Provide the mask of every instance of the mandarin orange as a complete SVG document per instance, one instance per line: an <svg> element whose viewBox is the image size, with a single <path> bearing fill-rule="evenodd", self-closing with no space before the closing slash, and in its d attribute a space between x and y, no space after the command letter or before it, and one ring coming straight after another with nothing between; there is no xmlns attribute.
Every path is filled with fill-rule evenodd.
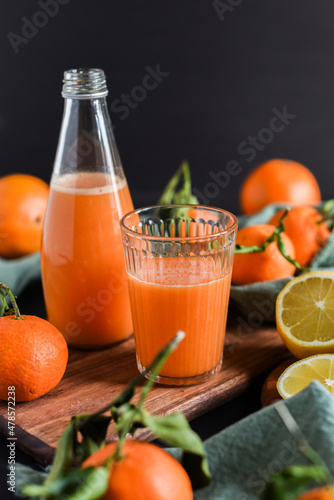
<svg viewBox="0 0 334 500"><path fill-rule="evenodd" d="M321 200L321 195L319 186L316 179L309 169L297 162L284 159L272 159L261 164L252 171L246 178L242 185L240 193L240 202L242 213L247 214L252 214L260 210L268 204L282 202L297 205L317 205Z"/></svg>
<svg viewBox="0 0 334 500"><path fill-rule="evenodd" d="M0 364L1 368L0 387L0 399L7 400L9 387L15 387L15 400L19 402L33 400L45 394L56 386L63 376L66 368L68 357L68 349L65 339L57 329L46 320L33 316L23 315L19 319L12 315L0 317Z"/></svg>
<svg viewBox="0 0 334 500"><path fill-rule="evenodd" d="M242 285L276 279L291 276L295 273L295 267L285 259L278 249L276 241L274 241L267 246L266 251L254 253L235 253L232 274L232 283L236 285ZM262 246L275 229L275 226L268 224L260 224L242 228L238 231L235 243L246 246ZM290 238L284 233L281 234L288 255L295 259L295 252L293 244Z"/></svg>
<svg viewBox="0 0 334 500"><path fill-rule="evenodd" d="M43 224L47 203L49 191L49 186L42 180L36 177L25 174L12 174L0 178L0 256L6 258L17 258L31 253L40 249Z"/></svg>
<svg viewBox="0 0 334 500"><path fill-rule="evenodd" d="M122 451L124 457L119 461L114 462L111 471L107 491L100 500L193 500L193 494L190 480L185 470L178 461L161 448L149 443L131 440L125 442ZM83 463L82 467L97 466L102 465L115 451L117 443L110 443L92 455Z"/></svg>
<svg viewBox="0 0 334 500"><path fill-rule="evenodd" d="M333 487L323 486L325 487L322 487L310 490L300 496L297 497L296 500L334 500L334 491Z"/></svg>

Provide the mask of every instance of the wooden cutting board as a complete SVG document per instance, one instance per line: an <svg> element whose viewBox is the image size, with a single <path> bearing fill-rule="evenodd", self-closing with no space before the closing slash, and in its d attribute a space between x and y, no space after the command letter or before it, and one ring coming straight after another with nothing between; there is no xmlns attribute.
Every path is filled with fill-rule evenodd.
<svg viewBox="0 0 334 500"><path fill-rule="evenodd" d="M282 398L278 392L277 387L277 382L280 376L286 368L296 361L298 360L295 358L291 355L282 363L275 368L268 376L263 385L261 393L261 401L262 407L268 406L282 400Z"/></svg>
<svg viewBox="0 0 334 500"><path fill-rule="evenodd" d="M68 366L64 377L56 388L41 398L30 402L16 404L16 428L17 446L44 465L51 463L57 442L73 414L97 412L114 399L124 388L129 380L137 375L134 342L132 338L125 342L109 349L91 352L75 350L71 350ZM289 355L274 327L267 326L256 329L245 329L242 321L234 319L228 324L224 354L223 370L206 383L189 387L178 387L154 386L147 399L146 408L152 413L161 415L177 411L184 413L188 420L196 418L243 393L250 385L254 379L267 372L286 359ZM0 402L0 436L8 438L7 402ZM148 440L153 438L146 430L140 430L142 438ZM108 441L115 437L111 431L108 435Z"/></svg>

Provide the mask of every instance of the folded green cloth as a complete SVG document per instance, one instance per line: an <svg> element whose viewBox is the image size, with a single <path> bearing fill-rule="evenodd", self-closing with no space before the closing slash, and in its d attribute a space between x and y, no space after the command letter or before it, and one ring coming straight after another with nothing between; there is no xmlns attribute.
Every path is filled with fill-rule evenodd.
<svg viewBox="0 0 334 500"><path fill-rule="evenodd" d="M206 487L196 492L193 500L258 500L270 476L294 464L304 464L308 462L300 452L294 439L285 426L275 409L276 406L286 404L310 445L314 448L333 472L334 460L334 397L318 382L313 382L306 389L290 399L263 409L255 413L206 440L205 446L213 481Z"/></svg>
<svg viewBox="0 0 334 500"><path fill-rule="evenodd" d="M39 279L41 275L40 262L40 252L35 253L18 259L8 260L0 258L0 282L4 283L10 287L14 295L19 295L27 284L35 279Z"/></svg>
<svg viewBox="0 0 334 500"><path fill-rule="evenodd" d="M259 327L264 321L275 321L275 303L278 294L282 289L292 278L281 279L263 282L259 282L240 286L232 285L230 295L231 301L243 314L248 315L249 323ZM323 270L334 271L334 232L332 232L326 246L316 255L311 264L311 270ZM286 205L280 204L267 205L263 210L251 216L242 216L238 218L239 224L239 229L246 226L268 223L272 216L279 210L286 207Z"/></svg>

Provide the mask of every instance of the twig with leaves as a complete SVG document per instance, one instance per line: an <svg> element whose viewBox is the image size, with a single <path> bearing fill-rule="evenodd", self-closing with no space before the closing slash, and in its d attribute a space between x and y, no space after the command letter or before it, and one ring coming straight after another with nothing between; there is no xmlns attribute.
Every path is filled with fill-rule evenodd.
<svg viewBox="0 0 334 500"><path fill-rule="evenodd" d="M158 205L179 204L199 204L197 197L192 194L191 175L188 161L184 161L169 181L166 187L158 201ZM255 253L264 252L269 245L274 242L277 244L278 249L285 259L287 260L302 272L308 272L310 269L299 264L297 260L288 255L281 235L284 231L284 220L288 213L288 208L282 215L278 224L274 231L262 245L245 246L238 244L235 245L235 254L242 253ZM331 217L334 226L334 201L333 204L324 205L323 217Z"/></svg>
<svg viewBox="0 0 334 500"><path fill-rule="evenodd" d="M42 484L26 484L23 489L23 493L31 497L39 497L43 500L50 500L56 498L65 498L69 500L93 500L101 497L107 489L108 479L113 462L122 459L122 447L129 434L133 436L138 428L143 426L150 430L156 437L168 445L181 448L184 452L182 464L188 473L194 489L202 487L210 482L210 475L202 441L196 433L192 430L183 414L177 413L161 416L153 416L145 408L145 400L155 380L167 358L175 349L184 337L184 332L178 332L176 336L160 351L144 373L139 375L129 383L125 390L110 404L95 414L87 414L74 416L64 431L59 441L50 473ZM113 420L118 436L118 441L115 453L101 466L97 467L80 468L81 464L96 451L104 446L108 427ZM143 381L149 372L150 377L143 386L139 401L137 405L131 402L138 384ZM109 409L111 416L103 415Z"/></svg>

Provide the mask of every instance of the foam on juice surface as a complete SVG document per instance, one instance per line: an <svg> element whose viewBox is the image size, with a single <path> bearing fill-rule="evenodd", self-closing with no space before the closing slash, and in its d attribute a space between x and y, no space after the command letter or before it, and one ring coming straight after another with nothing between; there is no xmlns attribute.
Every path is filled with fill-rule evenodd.
<svg viewBox="0 0 334 500"><path fill-rule="evenodd" d="M130 276L134 279L153 285L161 285L171 287L179 287L204 285L214 281L218 281L225 278L220 276L216 269L214 260L210 258L206 259L200 257L192 258L183 257L177 258L164 257L166 258L154 258L143 262L140 276Z"/></svg>
<svg viewBox="0 0 334 500"><path fill-rule="evenodd" d="M53 190L62 192L67 194L84 195L95 195L106 194L123 189L127 184L126 180L115 176L115 186L112 182L112 178L108 175L103 173L89 172L82 172L84 173L66 174L61 176L51 182L51 189Z"/></svg>

